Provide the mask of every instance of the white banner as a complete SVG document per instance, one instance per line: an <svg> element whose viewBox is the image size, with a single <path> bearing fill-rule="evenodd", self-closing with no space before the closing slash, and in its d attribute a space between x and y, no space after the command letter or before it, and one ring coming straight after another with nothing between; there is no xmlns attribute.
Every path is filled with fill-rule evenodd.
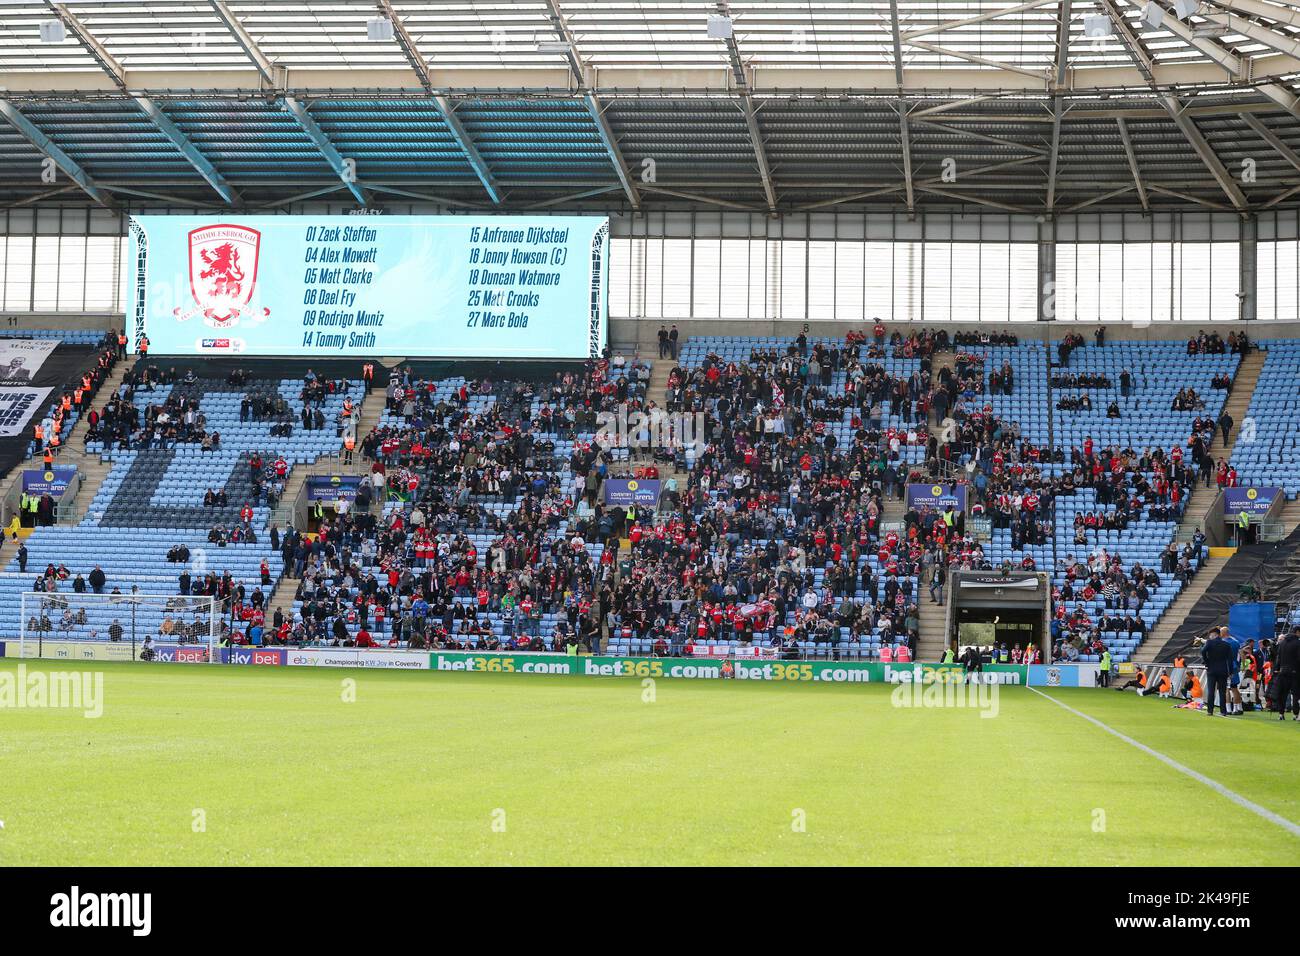
<svg viewBox="0 0 1300 956"><path fill-rule="evenodd" d="M286 653L286 665L293 666L353 667L400 669L429 669L429 654L425 652L341 648L337 649L309 648L289 649Z"/></svg>
<svg viewBox="0 0 1300 956"><path fill-rule="evenodd" d="M34 377L48 357L60 343L56 340L42 339L0 339L0 381L9 382L28 382Z"/></svg>
<svg viewBox="0 0 1300 956"><path fill-rule="evenodd" d="M15 437L23 434L26 427L35 414L43 411L52 387L22 387L0 386L0 437Z"/></svg>

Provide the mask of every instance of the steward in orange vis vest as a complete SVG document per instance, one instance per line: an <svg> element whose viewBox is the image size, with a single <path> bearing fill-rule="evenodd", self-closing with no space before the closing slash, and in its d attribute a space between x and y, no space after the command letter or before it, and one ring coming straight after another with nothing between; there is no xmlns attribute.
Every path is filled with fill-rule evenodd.
<svg viewBox="0 0 1300 956"><path fill-rule="evenodd" d="M1147 677L1146 672L1142 670L1138 670L1136 677L1131 679L1122 686L1115 688L1120 691L1134 688L1138 689L1139 694L1145 694L1147 686Z"/></svg>
<svg viewBox="0 0 1300 956"><path fill-rule="evenodd" d="M44 467L47 469L51 468L53 463L53 455L51 450L47 447L44 452L43 459Z"/></svg>
<svg viewBox="0 0 1300 956"><path fill-rule="evenodd" d="M368 394L372 387L375 367L373 363L368 362L363 364L363 379L366 391Z"/></svg>
<svg viewBox="0 0 1300 956"><path fill-rule="evenodd" d="M44 443L44 429L42 424L39 422L34 425L34 439L37 444L40 445Z"/></svg>

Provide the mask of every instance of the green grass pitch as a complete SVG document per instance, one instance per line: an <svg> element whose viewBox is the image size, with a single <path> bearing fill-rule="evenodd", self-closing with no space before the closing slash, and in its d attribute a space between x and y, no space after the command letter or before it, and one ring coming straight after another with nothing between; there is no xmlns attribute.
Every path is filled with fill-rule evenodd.
<svg viewBox="0 0 1300 956"><path fill-rule="evenodd" d="M0 865L526 864L1144 864L1195 865L1294 864L1300 857L1300 839L1025 688L1002 688L996 719L965 709L907 709L891 706L890 686L659 680L649 703L638 679L180 665L93 664L104 676L104 716L88 720L75 710L0 709ZM1103 690L1052 690L1056 697L1290 820L1300 821L1300 779L1295 772L1300 726L1251 715L1234 721L1174 710L1169 703ZM344 679L355 680L355 702L344 702ZM27 662L28 668L67 669L60 662Z"/></svg>

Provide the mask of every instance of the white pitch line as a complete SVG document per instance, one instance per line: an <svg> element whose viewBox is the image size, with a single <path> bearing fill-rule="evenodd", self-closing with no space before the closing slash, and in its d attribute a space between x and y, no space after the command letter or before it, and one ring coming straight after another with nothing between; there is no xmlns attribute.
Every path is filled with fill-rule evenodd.
<svg viewBox="0 0 1300 956"><path fill-rule="evenodd" d="M1033 687L1027 687L1033 692L1075 715L1089 722L1183 774L1201 783L1242 807L1290 832L1294 836L1300 837L1300 825L1246 798L1209 777L1189 767L1092 717Z"/></svg>

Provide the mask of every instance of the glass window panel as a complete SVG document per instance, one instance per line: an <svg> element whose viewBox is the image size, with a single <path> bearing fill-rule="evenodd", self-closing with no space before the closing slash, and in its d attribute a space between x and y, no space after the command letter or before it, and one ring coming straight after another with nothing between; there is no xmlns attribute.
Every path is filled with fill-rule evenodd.
<svg viewBox="0 0 1300 956"><path fill-rule="evenodd" d="M749 263L750 241L742 239L723 239L720 248L720 318L743 319L749 317L750 301L750 267Z"/></svg>
<svg viewBox="0 0 1300 956"><path fill-rule="evenodd" d="M923 312L925 321L951 321L952 253L952 244L944 242L929 242L924 244L924 289Z"/></svg>
<svg viewBox="0 0 1300 956"><path fill-rule="evenodd" d="M1010 290L1009 294L1010 320L1015 321L1035 321L1038 316L1038 246L1032 243L1014 243L1009 246L1010 262Z"/></svg>
<svg viewBox="0 0 1300 956"><path fill-rule="evenodd" d="M864 286L863 319L888 318L896 314L893 284L894 244L887 242L867 242L862 244Z"/></svg>
<svg viewBox="0 0 1300 956"><path fill-rule="evenodd" d="M694 249L694 280L692 316L702 318L715 318L719 317L720 239L696 239Z"/></svg>
<svg viewBox="0 0 1300 956"><path fill-rule="evenodd" d="M835 319L843 321L861 321L864 316L864 258L865 242L845 241L836 244L835 263Z"/></svg>
<svg viewBox="0 0 1300 956"><path fill-rule="evenodd" d="M803 319L807 317L806 289L807 243L801 240L782 240L780 246L780 319Z"/></svg>

